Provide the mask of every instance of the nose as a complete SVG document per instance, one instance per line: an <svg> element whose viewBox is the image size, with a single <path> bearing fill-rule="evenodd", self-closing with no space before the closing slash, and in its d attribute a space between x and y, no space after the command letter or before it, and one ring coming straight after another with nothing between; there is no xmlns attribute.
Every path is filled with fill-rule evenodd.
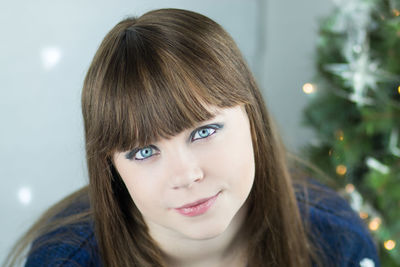
<svg viewBox="0 0 400 267"><path fill-rule="evenodd" d="M202 169L196 156L189 151L180 150L182 151L176 152L175 156L172 160L170 168L171 172L170 175L171 187L175 190L183 188L191 188L195 184L201 182L204 178L204 174Z"/></svg>

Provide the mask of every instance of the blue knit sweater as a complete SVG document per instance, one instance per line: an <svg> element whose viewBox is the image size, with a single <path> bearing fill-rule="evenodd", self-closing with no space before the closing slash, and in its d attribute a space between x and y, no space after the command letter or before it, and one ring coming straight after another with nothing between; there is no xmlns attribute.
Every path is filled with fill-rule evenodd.
<svg viewBox="0 0 400 267"><path fill-rule="evenodd" d="M354 213L345 200L332 191L324 187L317 189L309 189L308 194L300 193L296 194L300 211L306 224L312 232L314 242L320 249L316 252L335 266L346 266L379 267L379 261L374 243L359 217ZM40 237L34 241L33 246L38 248L30 251L25 266L32 267L41 266L102 266L101 259L94 234L92 222L88 221L61 227ZM88 209L89 205L86 197L85 200L74 203L56 217L74 214ZM54 237L58 238L56 242L50 242ZM43 241L44 245L40 245Z"/></svg>

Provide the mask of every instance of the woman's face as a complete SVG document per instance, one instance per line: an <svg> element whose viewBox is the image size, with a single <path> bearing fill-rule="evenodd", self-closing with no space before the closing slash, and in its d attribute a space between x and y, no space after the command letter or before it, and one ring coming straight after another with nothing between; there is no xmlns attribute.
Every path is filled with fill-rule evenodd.
<svg viewBox="0 0 400 267"><path fill-rule="evenodd" d="M201 240L215 237L224 232L245 202L253 185L255 168L252 142L248 117L242 105L237 107L224 109L216 108L215 117L192 128L184 131L169 139L162 139L148 146L114 154L113 161L133 200L153 234L171 234L187 238Z"/></svg>

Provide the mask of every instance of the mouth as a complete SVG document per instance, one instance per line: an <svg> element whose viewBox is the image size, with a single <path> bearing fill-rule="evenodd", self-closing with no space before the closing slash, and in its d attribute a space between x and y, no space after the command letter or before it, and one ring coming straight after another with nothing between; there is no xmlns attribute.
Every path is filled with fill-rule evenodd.
<svg viewBox="0 0 400 267"><path fill-rule="evenodd" d="M210 209L217 199L221 191L215 195L211 197L198 200L175 209L177 212L185 216L192 217L201 215L205 213Z"/></svg>

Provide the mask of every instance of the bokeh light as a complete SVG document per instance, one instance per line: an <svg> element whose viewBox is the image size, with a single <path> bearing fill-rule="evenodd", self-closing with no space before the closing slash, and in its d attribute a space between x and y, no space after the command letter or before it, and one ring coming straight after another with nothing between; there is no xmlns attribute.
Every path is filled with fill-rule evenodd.
<svg viewBox="0 0 400 267"><path fill-rule="evenodd" d="M377 231L379 228L381 223L381 219L377 217L373 219L372 219L369 224L369 226L368 224L370 230L373 231Z"/></svg>
<svg viewBox="0 0 400 267"><path fill-rule="evenodd" d="M305 83L307 84L304 84L302 88L304 93L309 94L314 93L315 91L315 87L314 85L310 83Z"/></svg>
<svg viewBox="0 0 400 267"><path fill-rule="evenodd" d="M396 242L392 240L388 240L384 242L384 245L385 249L390 250L394 249L396 245Z"/></svg>
<svg viewBox="0 0 400 267"><path fill-rule="evenodd" d="M45 70L49 70L55 67L60 60L62 55L61 50L57 47L46 47L42 49L41 54L42 63Z"/></svg>
<svg viewBox="0 0 400 267"><path fill-rule="evenodd" d="M347 167L343 165L342 166L341 164L337 166L336 169L336 173L341 176L344 176L347 172Z"/></svg>
<svg viewBox="0 0 400 267"><path fill-rule="evenodd" d="M18 194L18 198L21 204L25 205L29 205L31 203L32 197L31 189L28 187L23 187L19 189Z"/></svg>

